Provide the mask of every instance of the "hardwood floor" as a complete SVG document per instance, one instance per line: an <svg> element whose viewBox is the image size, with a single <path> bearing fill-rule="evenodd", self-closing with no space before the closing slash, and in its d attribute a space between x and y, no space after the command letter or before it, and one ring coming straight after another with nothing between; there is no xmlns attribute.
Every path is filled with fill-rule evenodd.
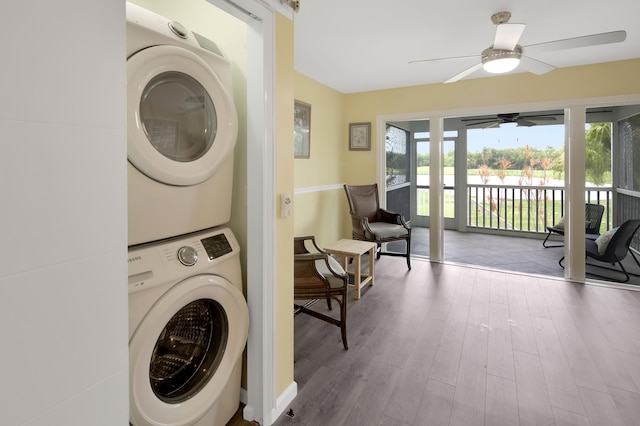
<svg viewBox="0 0 640 426"><path fill-rule="evenodd" d="M432 263L415 259L412 271L407 271L404 259L384 256L376 262L375 287L365 287L361 300L349 299L348 330L349 350L343 350L339 328L302 314L295 317L295 377L299 393L290 406L296 417L281 416L274 425L376 425L395 426L440 425L563 425L637 425L640 417L640 292L564 282L559 280ZM315 309L326 309L326 303L316 303Z"/></svg>

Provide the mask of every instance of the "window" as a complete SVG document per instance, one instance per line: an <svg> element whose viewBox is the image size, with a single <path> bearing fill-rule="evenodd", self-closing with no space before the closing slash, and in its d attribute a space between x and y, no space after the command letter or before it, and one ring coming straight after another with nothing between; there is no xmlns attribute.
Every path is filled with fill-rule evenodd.
<svg viewBox="0 0 640 426"><path fill-rule="evenodd" d="M618 137L620 149L620 158L619 163L620 167L619 176L619 187L625 189L632 191L640 192L640 114L638 114L622 120L618 122Z"/></svg>
<svg viewBox="0 0 640 426"><path fill-rule="evenodd" d="M409 168L410 164L409 147L410 136L409 132L398 127L387 125L386 132L386 183L387 187L404 184L409 181Z"/></svg>

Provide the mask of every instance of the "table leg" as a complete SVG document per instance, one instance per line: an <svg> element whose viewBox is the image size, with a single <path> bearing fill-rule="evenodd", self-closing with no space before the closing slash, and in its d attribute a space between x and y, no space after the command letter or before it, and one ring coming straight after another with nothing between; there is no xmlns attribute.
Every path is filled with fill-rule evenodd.
<svg viewBox="0 0 640 426"><path fill-rule="evenodd" d="M369 268L370 284L372 287L374 284L374 269L375 261L374 263L375 248L373 248L369 250Z"/></svg>
<svg viewBox="0 0 640 426"><path fill-rule="evenodd" d="M355 256L354 257L355 262L354 269L354 275L355 295L355 300L360 299L360 295L361 275L361 255L357 255Z"/></svg>

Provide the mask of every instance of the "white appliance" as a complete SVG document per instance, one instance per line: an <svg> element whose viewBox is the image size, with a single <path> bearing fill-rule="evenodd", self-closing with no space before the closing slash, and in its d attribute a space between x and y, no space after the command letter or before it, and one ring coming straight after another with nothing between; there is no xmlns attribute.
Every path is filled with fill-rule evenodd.
<svg viewBox="0 0 640 426"><path fill-rule="evenodd" d="M224 426L239 408L242 364L242 354L246 344L249 321L247 304L243 295L238 243L229 228L216 228L131 248L128 257L129 289L130 425L138 426Z"/></svg>
<svg viewBox="0 0 640 426"><path fill-rule="evenodd" d="M215 43L175 22L128 2L126 8L127 80L128 200L129 246L145 243L221 225L229 221L232 195L233 157L238 125L236 108L232 99L231 65Z"/></svg>

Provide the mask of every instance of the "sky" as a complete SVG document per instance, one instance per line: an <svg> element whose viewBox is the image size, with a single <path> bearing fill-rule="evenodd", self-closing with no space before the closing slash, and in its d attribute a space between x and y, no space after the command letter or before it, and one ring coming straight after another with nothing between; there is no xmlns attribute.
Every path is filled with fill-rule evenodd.
<svg viewBox="0 0 640 426"><path fill-rule="evenodd" d="M519 127L514 124L508 124L501 127L491 128L468 129L467 135L468 141L468 152L480 152L485 147L489 147L498 149L511 148L521 148L527 145L540 150L545 150L549 145L557 149L562 147L564 143L565 131L564 125L543 125L528 127ZM418 153L426 153L428 150L428 144L418 144ZM445 141L445 152L450 149Z"/></svg>
<svg viewBox="0 0 640 426"><path fill-rule="evenodd" d="M483 147L500 149L507 148L522 148L526 145L539 150L543 151L550 146L556 149L560 149L564 144L564 124L534 126L528 127L519 127L514 124L504 124L500 127L494 127L486 129L481 128L477 129L467 129L467 152L481 152ZM429 143L417 143L418 154L427 154L429 151ZM447 142L446 139L449 132L445 132L445 153L453 148L453 142ZM429 132L416 133L416 137L429 137ZM586 123L585 130L589 129L590 125ZM455 135L456 132L450 132Z"/></svg>
<svg viewBox="0 0 640 426"><path fill-rule="evenodd" d="M564 125L550 125L526 127L518 127L514 125L503 125L502 127L485 129L468 129L467 133L468 145L468 152L479 152L485 147L489 147L498 149L513 148L520 148L526 145L536 149L543 150L550 146L559 149L564 145L565 129Z"/></svg>

